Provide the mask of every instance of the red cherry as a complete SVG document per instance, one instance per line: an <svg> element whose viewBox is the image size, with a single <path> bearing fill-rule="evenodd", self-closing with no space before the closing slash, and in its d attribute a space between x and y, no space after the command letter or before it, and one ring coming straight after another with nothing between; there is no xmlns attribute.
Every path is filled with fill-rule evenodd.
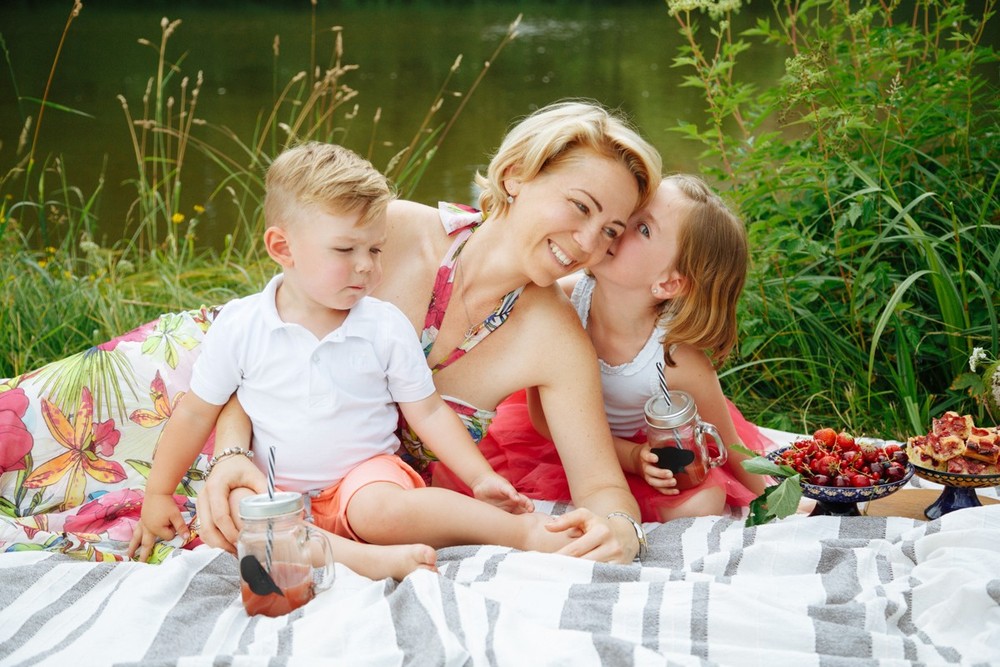
<svg viewBox="0 0 1000 667"><path fill-rule="evenodd" d="M865 475L861 474L856 474L851 476L850 480L852 487L862 487L871 486L872 482L870 478Z"/></svg>

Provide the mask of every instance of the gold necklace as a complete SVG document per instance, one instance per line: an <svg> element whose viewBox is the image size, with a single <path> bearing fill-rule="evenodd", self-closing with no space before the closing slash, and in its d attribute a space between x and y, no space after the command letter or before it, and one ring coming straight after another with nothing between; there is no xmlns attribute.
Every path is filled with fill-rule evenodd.
<svg viewBox="0 0 1000 667"><path fill-rule="evenodd" d="M464 271L462 265L462 256L460 255L456 261L456 273L459 286L461 291L460 298L468 325L465 335L465 339L471 338L473 334L476 324L472 318L466 300L466 292L464 280Z"/></svg>

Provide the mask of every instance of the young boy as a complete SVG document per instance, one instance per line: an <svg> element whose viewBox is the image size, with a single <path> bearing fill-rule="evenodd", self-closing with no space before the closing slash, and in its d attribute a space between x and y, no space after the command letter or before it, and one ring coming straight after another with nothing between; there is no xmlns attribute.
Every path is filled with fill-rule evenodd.
<svg viewBox="0 0 1000 667"><path fill-rule="evenodd" d="M436 546L452 543L495 543L525 549L553 551L568 543L568 536L545 530L546 516L532 513L533 504L490 467L458 418L437 393L413 326L395 306L368 296L381 280L380 248L385 241L385 210L393 195L385 179L370 163L341 146L312 142L287 150L267 170L264 243L269 254L283 269L262 292L227 304L208 332L193 371L191 387L163 429L148 482L142 512L128 552L144 561L157 538L169 539L188 532L171 494L213 430L218 414L234 392L252 421L254 462L263 469L268 446L275 446L275 487L309 494L315 524L326 531L337 560L369 578L401 577L418 568L435 569L435 549L422 544L383 546L364 543L365 526L394 521L412 535L427 527L427 540ZM397 405L409 424L474 492L476 500L447 490L426 487L419 475L397 456ZM235 516L247 488L229 498Z"/></svg>

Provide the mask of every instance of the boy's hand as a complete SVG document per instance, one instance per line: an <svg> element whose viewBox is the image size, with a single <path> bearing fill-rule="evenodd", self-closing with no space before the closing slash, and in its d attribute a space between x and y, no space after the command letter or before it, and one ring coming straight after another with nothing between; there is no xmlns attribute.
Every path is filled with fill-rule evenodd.
<svg viewBox="0 0 1000 667"><path fill-rule="evenodd" d="M189 530L171 494L151 494L147 493L144 498L140 521L136 526L126 555L131 559L138 553L138 560L146 562L150 555L157 539L169 540L178 535L184 536L185 541L189 536Z"/></svg>
<svg viewBox="0 0 1000 667"><path fill-rule="evenodd" d="M530 513L534 511L533 502L527 497L517 491L510 482L496 472L481 476L470 486L475 498L496 506L512 514Z"/></svg>
<svg viewBox="0 0 1000 667"><path fill-rule="evenodd" d="M664 495L677 495L680 491L676 487L677 480L669 469L662 469L657 466L658 458L648 443L642 445L639 449L639 460L643 479L651 486Z"/></svg>

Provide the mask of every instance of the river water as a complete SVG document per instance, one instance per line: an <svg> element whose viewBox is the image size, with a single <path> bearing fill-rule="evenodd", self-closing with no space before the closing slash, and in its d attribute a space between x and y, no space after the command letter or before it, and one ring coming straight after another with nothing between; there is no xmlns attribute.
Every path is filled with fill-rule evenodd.
<svg viewBox="0 0 1000 667"><path fill-rule="evenodd" d="M316 61L324 65L332 59L334 26L340 26L344 45L343 63L358 65L343 81L357 91L358 112L342 142L364 154L371 141L371 119L379 107L383 111L371 159L380 169L414 134L458 55L463 61L448 90L467 91L519 12L523 14L517 38L502 51L469 101L413 195L416 200L473 202L472 175L485 164L511 122L544 104L566 97L586 97L623 110L662 152L666 170L697 170L698 145L669 130L681 121L699 120L703 106L697 90L678 85L689 70L671 67L680 37L663 1L623 3L375 3L339 10L320 0L315 17ZM43 117L36 156L62 155L70 184L89 196L103 173L105 181L96 209L101 239L117 241L128 231L129 207L135 197L136 159L119 96L124 96L137 116L148 81L157 71L157 48L140 43L141 38L159 44L163 16L181 21L168 43L168 57L181 62L176 78L204 76L196 115L215 127L226 126L248 141L279 90L296 72L309 68L313 15L308 1L298 7L234 4L222 10L171 2L140 10L125 3L88 2L70 27L51 86L48 99L81 114L49 108ZM0 27L11 64L0 75L0 166L5 174L15 163L24 117L37 115L37 104L23 98L41 98L71 3L7 2L0 9ZM200 243L217 245L234 222L208 201L223 172L191 156L183 181L185 206L210 206L198 233ZM772 81L783 70L783 56L774 53L753 59L745 76ZM196 130L210 142L219 140L208 129ZM456 97L448 97L442 115L457 104Z"/></svg>

